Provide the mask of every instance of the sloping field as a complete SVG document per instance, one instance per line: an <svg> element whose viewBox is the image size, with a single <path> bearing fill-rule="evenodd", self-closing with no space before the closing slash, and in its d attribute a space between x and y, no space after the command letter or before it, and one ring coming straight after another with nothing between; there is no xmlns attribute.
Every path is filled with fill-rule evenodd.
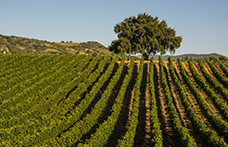
<svg viewBox="0 0 228 147"><path fill-rule="evenodd" d="M222 63L219 59L213 57L213 62L208 60L193 62L189 61L187 62L173 61L170 57L168 61L162 61L161 57L158 61L134 61L133 57L131 61L125 61L125 57L119 62L115 56L111 61L108 56L102 57L99 55L95 57L83 55L0 55L0 146L110 146L171 146L228 146L228 71L226 63Z"/></svg>

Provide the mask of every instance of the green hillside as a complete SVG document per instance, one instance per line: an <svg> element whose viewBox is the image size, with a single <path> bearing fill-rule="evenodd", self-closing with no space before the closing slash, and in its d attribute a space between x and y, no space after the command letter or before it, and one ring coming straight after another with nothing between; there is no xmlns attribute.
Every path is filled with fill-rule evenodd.
<svg viewBox="0 0 228 147"><path fill-rule="evenodd" d="M98 55L96 54L101 54L102 56L107 55L111 56L112 57L116 54L111 52L106 48L106 47L99 43L94 41L90 41L81 43L73 43L72 41L68 42L52 42L35 39L26 38L22 37L12 36L0 35L0 53L7 54L58 54L84 54L88 55L91 54L94 56Z"/></svg>

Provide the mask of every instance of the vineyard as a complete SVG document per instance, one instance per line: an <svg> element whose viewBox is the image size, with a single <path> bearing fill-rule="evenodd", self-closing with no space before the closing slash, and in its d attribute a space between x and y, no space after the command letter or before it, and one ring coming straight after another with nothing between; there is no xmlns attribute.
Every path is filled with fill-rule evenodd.
<svg viewBox="0 0 228 147"><path fill-rule="evenodd" d="M24 55L14 54L8 55L0 54L0 146L77 146L81 147L88 146L106 146L110 147L119 146L157 146L168 146L172 147L177 146L214 146L218 147L223 146L228 146L228 64L215 57L196 60L196 61L189 60L184 62L179 59L174 62L171 57L166 61L162 61L161 56L157 62L153 58L149 61L144 61L143 56L140 61L135 61L133 56L129 62L124 56L119 62L117 56L110 59L109 55L104 56L80 55Z"/></svg>

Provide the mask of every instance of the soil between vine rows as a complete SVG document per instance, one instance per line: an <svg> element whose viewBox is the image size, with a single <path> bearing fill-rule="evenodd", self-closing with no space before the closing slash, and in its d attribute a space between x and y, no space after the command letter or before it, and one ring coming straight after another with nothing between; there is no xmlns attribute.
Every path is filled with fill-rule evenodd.
<svg viewBox="0 0 228 147"><path fill-rule="evenodd" d="M151 139L150 106L149 77L149 65L150 61L144 61L143 79L142 79L140 91L141 93L140 98L138 123L134 140L134 146L151 146ZM169 147L178 146L178 142L175 140L174 133L172 129L163 90L161 85L160 74L160 69L158 61L154 61L154 79L155 93L158 110L158 114L159 120L161 124L161 128L163 137L163 146ZM118 140L123 138L127 130L127 126L129 125L128 121L130 118L132 104L134 97L134 86L138 73L140 61L135 61L133 74L128 86L126 92L124 96L123 105L120 112L117 123L113 131L106 144L106 146L114 147L118 145ZM194 137L196 142L198 146L204 146L202 142L195 133L192 127L191 123L186 114L184 107L181 102L181 99L176 88L175 87L170 74L169 69L169 64L167 61L163 61L166 78L170 91L172 95L174 106L175 106L181 120L182 124L186 128L190 135ZM79 143L83 143L90 138L92 134L96 132L96 130L111 114L110 110L115 101L121 86L124 78L127 73L128 67L130 62L126 61L120 78L112 91L112 93L108 100L105 108L100 115L98 121L87 134L82 137L80 141L75 144L76 145ZM174 69L184 89L188 99L196 113L200 119L208 128L213 129L201 110L190 90L184 81L179 70L179 66L177 62L173 62ZM183 65L187 74L191 79L194 84L200 92L202 96L211 109L214 114L219 116L220 118L224 120L222 116L216 108L213 103L208 97L204 91L200 89L198 85L195 81L187 62L182 62ZM108 79L94 98L94 99L89 106L84 112L82 116L76 122L83 119L86 115L91 112L94 106L99 100L102 94L107 87L109 82L117 70L119 63L118 61L114 68L112 73ZM105 72L110 62L107 62L105 66L100 75L75 102L69 110L65 113L66 117L81 101L85 96L92 88L98 80L101 75ZM192 64L196 70L200 75L202 79L206 81L206 80L200 70L200 68L197 63ZM209 86L228 108L227 102L215 91L211 85L206 82ZM218 81L214 76L207 63L203 63L207 72L215 79ZM75 90L77 87L73 89L69 90L64 99L67 99L71 92ZM217 64L216 67L223 74L224 74ZM93 71L97 68L98 64L96 64ZM87 63L82 70L89 64ZM63 132L63 133L69 130L69 128ZM57 103L54 107L58 107ZM61 101L57 102L60 103Z"/></svg>

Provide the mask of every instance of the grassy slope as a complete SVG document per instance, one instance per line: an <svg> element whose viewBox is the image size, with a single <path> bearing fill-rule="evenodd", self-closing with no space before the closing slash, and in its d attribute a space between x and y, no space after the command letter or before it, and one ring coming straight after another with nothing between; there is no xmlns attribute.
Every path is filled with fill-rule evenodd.
<svg viewBox="0 0 228 147"><path fill-rule="evenodd" d="M92 41L80 43L71 43L73 42L65 43L67 42L61 43L44 41L36 39L32 39L14 36L10 36L0 35L0 53L11 54L9 53L20 54L88 54L86 55L91 54L95 56L98 54L104 55L108 54L112 58L115 54L111 52L104 46L97 42Z"/></svg>

